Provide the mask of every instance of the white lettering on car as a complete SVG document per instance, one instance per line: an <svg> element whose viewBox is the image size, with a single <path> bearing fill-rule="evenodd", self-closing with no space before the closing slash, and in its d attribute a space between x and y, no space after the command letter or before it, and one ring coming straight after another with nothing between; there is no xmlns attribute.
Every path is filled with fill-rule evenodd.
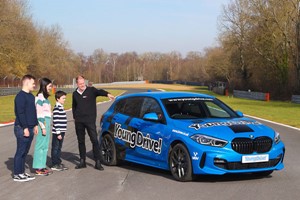
<svg viewBox="0 0 300 200"><path fill-rule="evenodd" d="M149 134L148 133L145 137L142 132L138 131L137 132L133 132L129 130L121 128L121 124L115 123L114 137L123 141L129 143L131 148L138 147L140 147L144 149L149 151L153 151L155 153L159 154L161 153L162 145L162 138L157 139L159 140L151 139L151 138Z"/></svg>
<svg viewBox="0 0 300 200"><path fill-rule="evenodd" d="M202 128L207 128L217 126L224 126L241 125L261 125L261 123L256 121L250 121L243 120L239 121L234 121L218 122L211 122L203 124L195 123L189 126L189 128L193 128L197 130L201 129Z"/></svg>

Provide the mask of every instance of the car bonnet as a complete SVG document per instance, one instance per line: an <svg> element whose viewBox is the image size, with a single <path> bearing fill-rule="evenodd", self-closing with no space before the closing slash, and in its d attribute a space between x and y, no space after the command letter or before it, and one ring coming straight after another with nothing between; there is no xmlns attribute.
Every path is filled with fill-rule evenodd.
<svg viewBox="0 0 300 200"><path fill-rule="evenodd" d="M173 132L178 133L185 133L184 136L191 136L195 134L204 134L209 136L216 137L222 139L232 140L233 138L240 137L254 137L254 138L263 136L267 136L273 139L274 135L274 130L267 126L257 121L247 118L220 119L211 118L209 119L182 120L174 120L173 123L174 127Z"/></svg>

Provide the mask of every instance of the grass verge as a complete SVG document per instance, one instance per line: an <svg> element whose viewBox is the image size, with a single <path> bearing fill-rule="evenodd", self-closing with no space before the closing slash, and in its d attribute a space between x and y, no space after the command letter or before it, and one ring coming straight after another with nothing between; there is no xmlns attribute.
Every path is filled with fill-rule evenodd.
<svg viewBox="0 0 300 200"><path fill-rule="evenodd" d="M5 123L14 121L15 117L14 110L14 101L15 95L9 95L11 96L6 96L0 97L0 123ZM68 94L66 99L65 106L64 104L65 109L70 109L72 106L72 94ZM125 91L123 90L106 90L115 96L119 95ZM55 106L55 100L54 95L50 95L49 99L53 108L54 104ZM98 97L97 100L97 102L102 102L108 100L108 98L106 97Z"/></svg>
<svg viewBox="0 0 300 200"><path fill-rule="evenodd" d="M192 86L180 85L156 84L137 84L135 85L126 85L120 86L126 88L145 88L149 89L154 88L158 89L163 89L167 91L185 91L201 93L207 94L215 96L225 103L227 104L235 110L240 110L245 114L281 123L300 128L300 104L290 103L292 102L274 101L268 101L270 102L263 101L251 100L245 99L235 98L231 96L229 97L216 94L208 90L207 87Z"/></svg>

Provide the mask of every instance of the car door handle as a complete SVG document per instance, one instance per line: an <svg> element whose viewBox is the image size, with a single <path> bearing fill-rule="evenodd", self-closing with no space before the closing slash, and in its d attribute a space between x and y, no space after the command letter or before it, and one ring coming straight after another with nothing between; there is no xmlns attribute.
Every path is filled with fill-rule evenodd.
<svg viewBox="0 0 300 200"><path fill-rule="evenodd" d="M137 128L141 127L141 123L139 122L135 122L137 123L133 123L132 125Z"/></svg>

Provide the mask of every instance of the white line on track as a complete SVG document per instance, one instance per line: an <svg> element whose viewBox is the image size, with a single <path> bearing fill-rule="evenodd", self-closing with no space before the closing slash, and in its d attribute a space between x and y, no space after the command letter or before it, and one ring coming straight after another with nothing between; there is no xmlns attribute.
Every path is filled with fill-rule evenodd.
<svg viewBox="0 0 300 200"><path fill-rule="evenodd" d="M281 126L292 129L300 131L300 128L298 128L288 125L276 122L269 120L268 120L261 118L249 115L244 115L244 116L255 119L270 123Z"/></svg>

